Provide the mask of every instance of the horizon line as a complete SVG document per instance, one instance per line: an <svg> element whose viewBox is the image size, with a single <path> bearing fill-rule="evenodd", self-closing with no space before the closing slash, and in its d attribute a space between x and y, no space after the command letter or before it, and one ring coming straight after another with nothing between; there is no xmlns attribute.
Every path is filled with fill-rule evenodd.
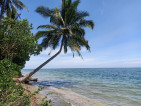
<svg viewBox="0 0 141 106"><path fill-rule="evenodd" d="M95 69L93 68L41 68L44 69ZM94 67L97 68L141 68L141 67ZM22 68L25 69L34 69L32 68Z"/></svg>

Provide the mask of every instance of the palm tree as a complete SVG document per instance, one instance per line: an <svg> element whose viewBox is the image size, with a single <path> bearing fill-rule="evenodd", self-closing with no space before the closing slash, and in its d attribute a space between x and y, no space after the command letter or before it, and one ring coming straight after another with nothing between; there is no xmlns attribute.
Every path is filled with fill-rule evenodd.
<svg viewBox="0 0 141 106"><path fill-rule="evenodd" d="M17 14L19 18L20 16L20 15L17 10L17 8L21 10L24 8L28 9L27 8L20 0L0 0L0 21L2 19L5 13L10 17L11 17L11 14L12 16L14 11L14 14Z"/></svg>
<svg viewBox="0 0 141 106"><path fill-rule="evenodd" d="M72 0L62 0L62 5L61 9L59 9L56 7L53 9L46 8L42 6L38 7L36 10L36 12L42 15L43 17L50 18L50 21L51 25L41 25L37 28L43 28L48 30L43 31L43 30L38 32L36 35L36 37L41 38L43 38L41 45L42 48L45 49L48 47L53 48L51 49L56 49L59 45L60 43L60 48L58 52L42 64L30 73L28 74L24 77L19 79L20 83L21 82L25 81L35 73L52 60L61 53L62 49L64 49L64 53L67 53L68 48L70 48L73 54L73 56L75 51L82 57L80 52L81 48L82 47L86 47L87 50L90 50L90 47L87 40L85 40L84 34L85 36L85 32L84 28L87 27L91 28L92 29L94 28L94 24L92 20L86 20L85 18L90 15L85 11L78 11L77 8L80 2L79 0L72 2Z"/></svg>

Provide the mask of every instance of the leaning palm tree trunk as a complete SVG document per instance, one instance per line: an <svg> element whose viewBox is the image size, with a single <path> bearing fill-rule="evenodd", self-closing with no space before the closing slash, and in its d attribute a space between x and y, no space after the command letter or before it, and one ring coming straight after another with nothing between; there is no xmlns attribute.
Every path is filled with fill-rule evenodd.
<svg viewBox="0 0 141 106"><path fill-rule="evenodd" d="M44 66L47 64L57 56L61 53L63 45L63 40L62 38L61 46L58 52L46 61L43 63L41 65L31 72L24 77L22 77L17 80L14 81L16 82L25 82L34 74L38 71Z"/></svg>

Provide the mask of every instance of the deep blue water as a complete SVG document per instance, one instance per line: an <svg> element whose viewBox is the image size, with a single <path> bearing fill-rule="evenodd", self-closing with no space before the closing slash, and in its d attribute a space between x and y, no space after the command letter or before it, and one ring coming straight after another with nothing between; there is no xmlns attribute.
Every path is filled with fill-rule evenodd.
<svg viewBox="0 0 141 106"><path fill-rule="evenodd" d="M45 86L64 87L68 88L75 92L86 96L95 100L96 100L100 101L109 105L116 106L141 106L141 68L101 68L83 69L85 68L81 69L43 69L38 72L33 76L36 77L40 80L39 81L38 83L33 83L36 85ZM27 70L23 70L23 74L25 74L33 70L29 69L25 69Z"/></svg>

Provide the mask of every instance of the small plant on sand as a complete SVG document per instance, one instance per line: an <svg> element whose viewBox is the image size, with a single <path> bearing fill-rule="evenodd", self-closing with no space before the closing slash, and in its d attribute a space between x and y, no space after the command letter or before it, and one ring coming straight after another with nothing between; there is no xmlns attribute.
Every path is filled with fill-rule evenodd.
<svg viewBox="0 0 141 106"><path fill-rule="evenodd" d="M50 100L46 100L41 104L39 105L42 106L52 106L52 103L51 105L52 101Z"/></svg>

